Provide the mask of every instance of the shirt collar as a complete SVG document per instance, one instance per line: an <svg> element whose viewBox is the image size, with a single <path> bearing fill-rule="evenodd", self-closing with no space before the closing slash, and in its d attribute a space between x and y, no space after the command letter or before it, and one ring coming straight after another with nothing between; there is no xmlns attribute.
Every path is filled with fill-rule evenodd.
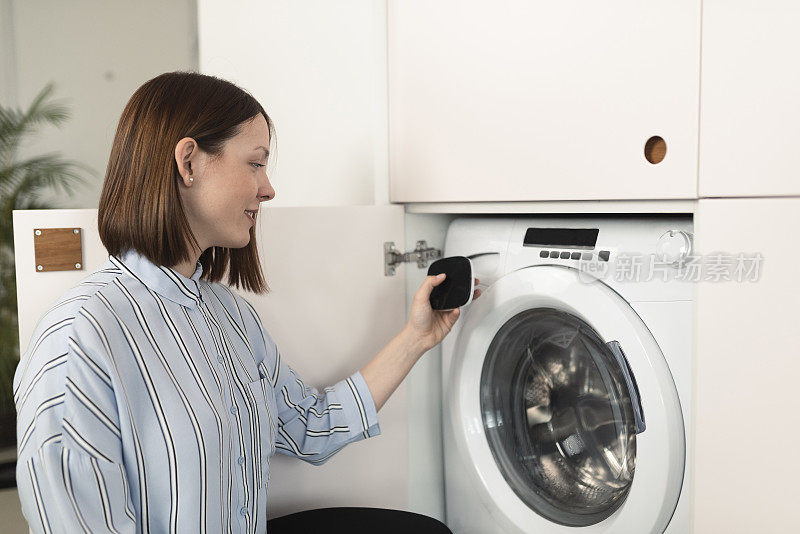
<svg viewBox="0 0 800 534"><path fill-rule="evenodd" d="M203 271L201 263L197 261L195 270L190 279L169 267L156 265L147 258L134 249L129 249L117 256L109 255L110 261L160 295L184 306L199 306L200 300L199 280Z"/></svg>

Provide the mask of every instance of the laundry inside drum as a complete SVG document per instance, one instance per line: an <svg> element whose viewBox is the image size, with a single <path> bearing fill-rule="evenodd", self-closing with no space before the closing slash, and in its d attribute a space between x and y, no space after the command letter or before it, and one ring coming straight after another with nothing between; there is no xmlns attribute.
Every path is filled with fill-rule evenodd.
<svg viewBox="0 0 800 534"><path fill-rule="evenodd" d="M481 408L484 426L492 454L506 481L527 506L553 522L571 526L588 526L606 519L625 501L633 480L636 461L636 429L633 410L622 370L605 343L589 324L574 315L551 308L537 308L522 312L509 320L495 335L485 358L481 378Z"/></svg>

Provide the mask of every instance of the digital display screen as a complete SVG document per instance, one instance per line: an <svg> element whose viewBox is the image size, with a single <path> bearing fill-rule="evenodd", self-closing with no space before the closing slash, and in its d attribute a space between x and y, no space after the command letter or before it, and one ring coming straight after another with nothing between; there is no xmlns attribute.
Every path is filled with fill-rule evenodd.
<svg viewBox="0 0 800 534"><path fill-rule="evenodd" d="M599 229L552 228L528 228L524 238L524 246L543 246L564 248L595 249Z"/></svg>

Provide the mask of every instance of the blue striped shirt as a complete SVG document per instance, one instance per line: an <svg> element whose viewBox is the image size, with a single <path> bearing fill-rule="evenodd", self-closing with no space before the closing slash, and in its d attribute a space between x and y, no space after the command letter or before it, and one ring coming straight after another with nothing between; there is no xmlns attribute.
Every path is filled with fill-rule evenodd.
<svg viewBox="0 0 800 534"><path fill-rule="evenodd" d="M199 262L191 278L153 263L131 249L119 257L114 256L64 294L40 319L14 376L14 395L18 416L18 459L16 475L23 513L34 532L138 532L245 533L266 532L266 508L271 456L278 452L319 466L349 443L380 434L374 402L360 371L321 392L307 385L285 361L248 300L221 284L199 280L203 269Z"/></svg>

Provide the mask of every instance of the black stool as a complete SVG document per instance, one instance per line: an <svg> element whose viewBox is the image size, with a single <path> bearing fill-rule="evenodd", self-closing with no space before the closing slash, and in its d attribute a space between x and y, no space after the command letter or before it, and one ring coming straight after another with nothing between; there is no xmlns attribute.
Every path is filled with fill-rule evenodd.
<svg viewBox="0 0 800 534"><path fill-rule="evenodd" d="M327 534L406 534L410 532L417 534L453 534L447 527L436 519L412 512L389 509L357 507L335 507L303 511L268 520L267 525L267 534L298 534L316 532L323 532Z"/></svg>

